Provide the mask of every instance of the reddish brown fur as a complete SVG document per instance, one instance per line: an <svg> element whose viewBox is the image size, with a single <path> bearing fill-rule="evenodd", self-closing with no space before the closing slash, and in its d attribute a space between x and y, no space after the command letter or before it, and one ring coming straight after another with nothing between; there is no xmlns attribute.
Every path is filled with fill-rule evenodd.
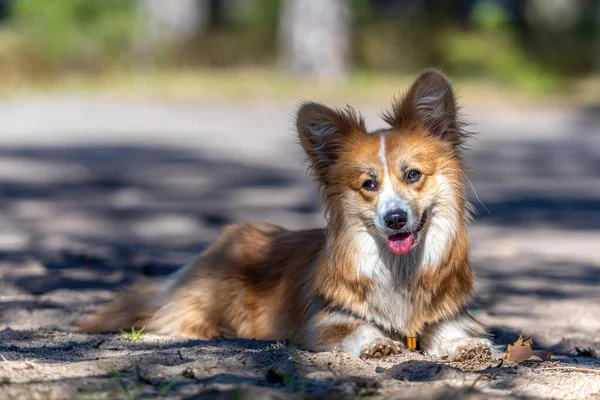
<svg viewBox="0 0 600 400"><path fill-rule="evenodd" d="M420 312L413 314L405 332L415 334L421 331L426 324L453 314L469 300L473 287L474 276L468 261L468 240L465 226L461 226L453 242L448 248L447 261L444 268L424 269L416 275L413 286L414 290L411 301ZM353 263L345 260L352 253L341 238L345 235L340 224L343 218L339 216L333 215L331 219L336 222L331 233L334 243L330 252L320 260L316 273L314 292L360 314L364 306L365 295L372 289L373 281L365 277L357 277L356 269L347 267ZM462 187L465 168L464 163L451 146L429 136L427 132L419 128L410 131L402 130L393 132L392 140L398 143L389 150L395 153L395 158L406 158L405 149L418 149L418 154L412 166L418 166L425 176L435 174L439 169L451 170L451 174L456 180L451 184ZM335 167L332 180L344 183L338 187L350 187L358 189L362 181L358 173L354 173L357 165L369 165L377 156L379 140L376 136L353 136ZM328 198L331 203L337 204L344 192L337 192L338 186L326 188ZM425 190L431 182L423 178L413 189L417 192ZM366 204L373 201L369 193L360 192ZM462 207L459 211L459 220L467 219L466 211ZM398 186L405 184L396 172L394 184ZM456 199L458 204L463 204L465 200L462 196ZM345 211L338 208L330 210L334 213Z"/></svg>
<svg viewBox="0 0 600 400"><path fill-rule="evenodd" d="M334 346L342 341L346 337L351 334L365 324L355 320L348 320L350 321L339 322L327 325L320 331L319 342L315 343L315 347L329 347ZM326 312L322 312L317 319L324 320L331 316Z"/></svg>
<svg viewBox="0 0 600 400"><path fill-rule="evenodd" d="M113 302L112 302L102 310L86 320L82 322L80 329L86 332L105 332L109 331L116 332L120 330L133 328L141 329L152 314L152 309L148 307L153 298L158 292L158 287L150 286L137 285L120 291Z"/></svg>
<svg viewBox="0 0 600 400"><path fill-rule="evenodd" d="M171 289L167 302L176 305L171 316L162 314L158 309L146 314L134 313L126 306L138 293L136 288L118 296L116 301L82 325L84 331L128 329L132 326L146 326L152 330L162 331L161 322L174 326L167 332L198 338L207 338L221 336L248 337L259 339L281 339L302 328L307 315L306 278L311 275L311 266L321 248L324 236L322 230L291 232L271 224L241 224L227 227L220 238L202 254ZM142 300L149 304L147 296Z"/></svg>

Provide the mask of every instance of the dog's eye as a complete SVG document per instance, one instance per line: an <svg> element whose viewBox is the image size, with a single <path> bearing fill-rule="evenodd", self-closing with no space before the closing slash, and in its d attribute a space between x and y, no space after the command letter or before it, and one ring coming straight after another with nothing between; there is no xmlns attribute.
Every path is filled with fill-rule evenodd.
<svg viewBox="0 0 600 400"><path fill-rule="evenodd" d="M409 170L406 175L406 178L407 182L412 183L417 182L420 178L422 175L420 171L416 170Z"/></svg>
<svg viewBox="0 0 600 400"><path fill-rule="evenodd" d="M362 187L366 190L371 191L377 191L378 187L376 182L372 180L367 180L363 183Z"/></svg>

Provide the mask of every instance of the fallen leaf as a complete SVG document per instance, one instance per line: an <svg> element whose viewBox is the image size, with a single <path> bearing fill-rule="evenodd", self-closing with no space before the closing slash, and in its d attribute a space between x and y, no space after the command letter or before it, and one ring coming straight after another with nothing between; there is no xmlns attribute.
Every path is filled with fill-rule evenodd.
<svg viewBox="0 0 600 400"><path fill-rule="evenodd" d="M553 351L549 350L532 350L533 342L531 337L524 338L520 336L512 345L508 345L505 359L508 361L525 361L529 360L542 361L547 361L551 359Z"/></svg>

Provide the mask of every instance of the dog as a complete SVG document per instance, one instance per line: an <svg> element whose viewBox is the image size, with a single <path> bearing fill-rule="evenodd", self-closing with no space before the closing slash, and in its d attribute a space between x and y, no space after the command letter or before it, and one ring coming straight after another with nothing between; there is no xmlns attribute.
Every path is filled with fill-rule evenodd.
<svg viewBox="0 0 600 400"><path fill-rule="evenodd" d="M473 291L474 275L470 265L467 226L470 220L470 206L465 195L466 165L463 155L465 144L469 136L461 119L453 88L448 79L438 70L426 70L417 78L404 96L396 100L382 116L388 127L369 133L362 118L353 108L335 109L313 102L302 103L297 112L296 125L300 141L323 199L327 224L324 229L292 231L266 223L243 223L225 227L221 236L191 263L179 270L161 286L134 286L123 291L103 309L82 323L81 331L102 332L144 327L154 333L205 339L219 337L251 338L267 340L294 340L300 347L315 351L339 351L366 358L382 357L415 347L416 337L420 349L429 356L459 361L492 354L492 344L484 328L468 314L466 308Z"/></svg>

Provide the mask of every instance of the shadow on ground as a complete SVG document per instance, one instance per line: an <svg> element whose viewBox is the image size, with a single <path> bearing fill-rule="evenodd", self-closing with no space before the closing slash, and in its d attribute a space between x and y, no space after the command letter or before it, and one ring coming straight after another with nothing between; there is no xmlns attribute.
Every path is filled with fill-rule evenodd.
<svg viewBox="0 0 600 400"><path fill-rule="evenodd" d="M257 166L186 148L136 145L5 148L0 152L0 213L4 227L0 240L9 244L0 255L0 262L17 264L24 274L8 273L4 279L26 293L40 295L63 289L77 291L113 289L131 282L136 277L163 276L173 271L217 237L222 225L247 220L266 220L293 228L307 228L322 225L321 205L312 183L307 179L301 159L290 160L289 165ZM472 180L485 206L473 199L479 210L476 222L505 228L540 227L569 230L590 230L600 227L600 190L586 189L587 181L595 181L600 171L600 155L581 141L551 140L546 143L530 142L525 139L517 142L507 141L501 147L479 146L467 155L474 171ZM591 289L600 283L600 270L591 264L579 263L566 269L555 263L531 259L517 271L501 267L496 259L490 258L478 272L480 278L493 283L494 298L535 294L541 300L588 295L588 290L575 290L571 284ZM1 308L69 308L48 298L2 302ZM513 285L515 275L537 282L534 288L520 288ZM560 188L574 184L573 193ZM31 267L31 258L42 264Z"/></svg>
<svg viewBox="0 0 600 400"><path fill-rule="evenodd" d="M185 395L186 386L206 389L208 398L214 385L227 384L265 386L287 393L298 391L297 368L305 368L301 384L315 396L335 388L341 393L367 394L379 387L378 379L358 379L362 372L346 369L343 358L338 369L350 378L342 381L331 366L312 353L301 352L299 363L291 346L273 347L271 343L251 341L147 341L133 343L118 335L80 335L67 332L80 317L108 298L112 290L135 281L152 281L171 272L217 237L222 225L245 220L266 220L296 229L322 226L321 204L299 158L289 161L289 165L257 166L182 147L126 146L117 145L52 148L14 148L0 150L0 242L3 249L0 256L0 353L10 361L37 362L59 366L63 363L93 363L101 358L106 365L82 378L61 378L65 382L109 382L114 391L120 391L108 364L115 365L127 384L140 385L151 398L173 379L178 379L178 393ZM507 230L534 227L550 228L567 232L600 229L600 188L591 187L600 172L600 156L590 147L559 140L545 145L524 141L503 143L502 148L481 148L469 154L474 173L472 181L490 214L479 203L478 223ZM537 258L499 258L493 256L479 259L478 274L487 295L479 300L483 308L492 308L509 300L543 302L597 297L600 269L593 263L571 262L566 269L563 261ZM463 372L445 364L420 358L398 360L380 373L383 379L403 385L464 378ZM474 379L499 381L488 387L511 388L513 367L489 366L476 371ZM511 343L521 333L504 325L491 325L498 343ZM503 310L507 317L527 317L527 309ZM572 349L566 345L554 347L564 353ZM377 364L367 366L372 376ZM219 364L216 370L211 369L215 359ZM457 399L466 393L458 389Z"/></svg>
<svg viewBox="0 0 600 400"><path fill-rule="evenodd" d="M597 184L597 177L600 172L600 157L597 144L599 135L591 131L585 140L576 138L540 140L530 140L525 136L521 140L482 144L467 154L472 171L472 182L484 204L478 201L471 192L471 199L478 212L475 221L508 228L535 227L575 230L600 230L600 188Z"/></svg>
<svg viewBox="0 0 600 400"><path fill-rule="evenodd" d="M481 394L475 386L478 381L485 382L488 389L511 389L518 366L514 363L492 361L475 364L455 364L428 359L416 353L409 353L382 360L361 361L354 358L349 364L348 356L300 351L287 344L248 340L188 340L156 343L157 337L145 338L138 342L127 339L126 335L66 335L58 331L42 330L36 333L5 330L0 332L3 343L0 350L7 362L15 362L15 367L44 368L60 367L69 363L76 368L85 368L87 373L84 377L69 376L55 379L48 375L42 380L32 380L23 385L12 387L27 390L45 384L55 388L60 385L76 388L79 394L95 394L100 389L120 397L127 391L144 398L157 396L167 385L181 397L194 392L191 398L206 398L215 390L226 393L228 387L242 388L244 394L260 392L265 387L269 396L296 396L312 398L351 398L375 395L393 387L396 393L411 398L419 397L424 391L430 399L436 391L420 386L429 382L446 382L435 386L443 399L455 391L457 398L478 398ZM461 389L449 387L448 382L467 379L471 384ZM22 346L24 341L37 341L40 346ZM518 368L537 368L535 363Z"/></svg>

